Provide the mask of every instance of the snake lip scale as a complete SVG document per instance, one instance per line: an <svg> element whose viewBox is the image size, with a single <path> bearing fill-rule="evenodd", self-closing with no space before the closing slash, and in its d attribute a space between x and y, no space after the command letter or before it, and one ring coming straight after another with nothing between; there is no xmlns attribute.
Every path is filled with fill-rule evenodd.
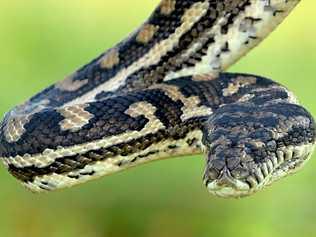
<svg viewBox="0 0 316 237"><path fill-rule="evenodd" d="M235 198L251 195L280 179L296 172L305 165L313 153L316 139L315 123L311 114L300 105L293 93L283 86L269 79L255 75L224 72L232 65L269 35L289 14L300 1L298 0L162 0L147 21L127 38L62 80L44 90L7 113L0 124L0 158L9 172L27 188L34 192L47 192L73 186L152 161L181 156L204 153L206 158L206 165L203 180L209 192L220 197Z"/></svg>

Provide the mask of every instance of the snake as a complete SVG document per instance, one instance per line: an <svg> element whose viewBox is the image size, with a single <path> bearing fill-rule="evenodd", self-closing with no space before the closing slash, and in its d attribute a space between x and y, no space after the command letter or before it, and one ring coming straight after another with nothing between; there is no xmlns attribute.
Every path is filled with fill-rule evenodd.
<svg viewBox="0 0 316 237"><path fill-rule="evenodd" d="M250 74L230 73L226 70L266 38L290 13L300 1L296 0L162 0L147 20L126 38L62 80L44 90L6 113L0 125L0 158L6 169L28 189L36 193L46 192L70 187L152 161L204 153L205 157L204 183L210 193L219 197L236 198L251 195L280 179L296 172L309 160L315 147L316 131L313 117L299 102L295 95L284 86L267 78Z"/></svg>

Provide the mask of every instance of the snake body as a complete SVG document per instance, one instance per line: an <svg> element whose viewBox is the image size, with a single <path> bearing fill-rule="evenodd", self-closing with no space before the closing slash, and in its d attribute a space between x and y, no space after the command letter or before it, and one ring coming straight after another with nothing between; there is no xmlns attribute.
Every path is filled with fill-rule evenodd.
<svg viewBox="0 0 316 237"><path fill-rule="evenodd" d="M298 102L294 95L282 85L260 76L222 72L263 40L295 7L299 0L163 0L144 24L127 38L63 80L51 86L7 113L0 125L0 158L11 173L25 186L36 193L68 187L123 170L150 161L204 152L206 156L206 167L204 175L204 182L210 192L221 197L239 197L252 194L279 179L297 171L308 159L312 153L316 138L314 118Z"/></svg>

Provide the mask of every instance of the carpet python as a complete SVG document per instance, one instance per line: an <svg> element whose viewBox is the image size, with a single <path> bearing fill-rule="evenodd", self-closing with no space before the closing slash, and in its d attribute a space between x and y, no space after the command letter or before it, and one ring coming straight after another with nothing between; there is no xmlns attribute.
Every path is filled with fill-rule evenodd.
<svg viewBox="0 0 316 237"><path fill-rule="evenodd" d="M46 89L6 114L0 126L0 158L10 173L29 189L35 192L44 192L72 186L151 161L186 155L206 153L206 165L203 181L211 193L223 197L240 197L252 194L279 179L295 172L304 165L313 152L316 136L314 118L300 105L294 95L282 85L260 76L223 72L231 65L259 43L278 26L300 0L163 0L144 24L124 40L69 76Z"/></svg>

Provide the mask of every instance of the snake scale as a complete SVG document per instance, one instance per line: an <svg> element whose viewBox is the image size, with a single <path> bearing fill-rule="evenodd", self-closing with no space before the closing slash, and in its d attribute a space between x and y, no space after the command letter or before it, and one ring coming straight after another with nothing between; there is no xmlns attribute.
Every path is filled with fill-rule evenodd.
<svg viewBox="0 0 316 237"><path fill-rule="evenodd" d="M224 72L230 66L258 44L281 23L300 0L163 0L143 25L124 40L69 76L46 89L6 114L0 126L0 158L10 173L32 192L44 192L72 186L154 160L193 154L205 153L206 159L204 182L209 192L222 197L240 197L252 194L279 179L295 172L304 165L313 152L316 134L314 120L310 113L300 106L294 95L280 84L259 76Z"/></svg>

